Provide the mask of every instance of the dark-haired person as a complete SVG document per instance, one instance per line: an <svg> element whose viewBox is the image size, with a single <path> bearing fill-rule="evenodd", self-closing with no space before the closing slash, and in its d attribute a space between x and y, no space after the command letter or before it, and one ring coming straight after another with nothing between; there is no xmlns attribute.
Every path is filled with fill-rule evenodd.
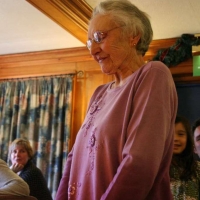
<svg viewBox="0 0 200 200"><path fill-rule="evenodd" d="M173 156L170 168L171 190L173 194L174 198L174 200L185 200L189 199L194 200L199 200L200 198L200 163L194 159L194 146L193 139L191 133L191 127L189 122L185 117L178 115L177 116L175 122L174 141L174 145Z"/></svg>
<svg viewBox="0 0 200 200"><path fill-rule="evenodd" d="M29 185L30 191L30 195L35 197L39 200L52 200L52 198L45 179L40 169L36 167L34 163L32 161L33 155L33 151L31 146L28 140L20 138L17 138L12 142L10 146L9 157L12 163L11 169L16 173Z"/></svg>
<svg viewBox="0 0 200 200"><path fill-rule="evenodd" d="M194 148L195 146L194 151L198 156L200 160L200 119L197 119L194 123L192 127L192 131L194 142Z"/></svg>

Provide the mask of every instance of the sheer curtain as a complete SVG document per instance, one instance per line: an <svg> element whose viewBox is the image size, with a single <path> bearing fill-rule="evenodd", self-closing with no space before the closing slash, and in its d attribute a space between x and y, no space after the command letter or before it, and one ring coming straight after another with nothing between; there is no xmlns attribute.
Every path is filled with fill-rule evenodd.
<svg viewBox="0 0 200 200"><path fill-rule="evenodd" d="M70 135L71 114L72 102L73 76L69 75L58 77L50 77L34 78L27 80L20 79L0 82L0 157L4 160L8 162L8 154L9 144L16 138L25 138L29 140L35 153L34 161L37 167L41 169L46 179L53 198L54 198L56 193L61 176L68 151L68 147Z"/></svg>

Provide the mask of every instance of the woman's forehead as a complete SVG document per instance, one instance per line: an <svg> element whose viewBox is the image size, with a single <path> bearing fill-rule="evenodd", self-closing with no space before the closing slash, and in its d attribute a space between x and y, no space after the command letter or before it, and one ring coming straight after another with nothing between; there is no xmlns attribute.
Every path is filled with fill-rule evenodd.
<svg viewBox="0 0 200 200"><path fill-rule="evenodd" d="M18 149L25 149L24 145L20 144L16 144L13 146L13 150Z"/></svg>
<svg viewBox="0 0 200 200"><path fill-rule="evenodd" d="M108 15L96 15L90 22L88 32L94 32L98 30L103 30L107 29L112 28L111 25L112 25L111 21L111 17Z"/></svg>

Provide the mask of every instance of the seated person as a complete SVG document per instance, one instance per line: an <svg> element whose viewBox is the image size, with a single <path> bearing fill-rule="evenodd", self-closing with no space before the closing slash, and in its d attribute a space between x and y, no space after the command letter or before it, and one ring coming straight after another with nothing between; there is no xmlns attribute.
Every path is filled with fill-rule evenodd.
<svg viewBox="0 0 200 200"><path fill-rule="evenodd" d="M198 119L194 122L194 123L192 127L192 131L194 142L194 151L198 156L200 160L200 118Z"/></svg>
<svg viewBox="0 0 200 200"><path fill-rule="evenodd" d="M6 162L1 159L0 160L0 195L10 195L25 196L29 196L29 188L28 184L15 173L10 169L6 163Z"/></svg>
<svg viewBox="0 0 200 200"><path fill-rule="evenodd" d="M191 131L191 127L189 121L185 117L178 115L177 116L175 121L174 142L173 156L170 168L170 178L171 190L174 197L174 200L185 200L183 199L199 200L200 194L200 162L196 161L194 158L194 145L192 136Z"/></svg>
<svg viewBox="0 0 200 200"><path fill-rule="evenodd" d="M36 167L32 161L33 155L33 151L29 141L21 138L20 138L13 141L10 146L9 158L12 164L11 169L16 173L25 181L26 181L29 186L30 190L30 195L35 197L39 200L52 200L51 194L47 186L46 180L45 179L40 169Z"/></svg>

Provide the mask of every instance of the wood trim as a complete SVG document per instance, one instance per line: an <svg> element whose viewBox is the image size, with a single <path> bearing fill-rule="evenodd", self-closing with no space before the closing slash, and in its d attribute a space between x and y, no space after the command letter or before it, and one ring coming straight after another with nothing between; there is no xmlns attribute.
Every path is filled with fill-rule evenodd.
<svg viewBox="0 0 200 200"><path fill-rule="evenodd" d="M50 18L82 42L85 43L87 39L87 37L88 23L91 16L92 10L92 8L83 0L25 0L31 4Z"/></svg>
<svg viewBox="0 0 200 200"><path fill-rule="evenodd" d="M91 71L100 71L98 64L94 61L86 47L79 47L77 48L71 48L59 50L54 50L37 52L5 55L0 56L0 79L19 78L39 76L54 75L65 74L66 72L83 70L77 67L79 63L86 62L91 62L92 64L88 66L87 70ZM193 62L192 58L175 66L169 68L176 83L200 83L200 77L193 77ZM146 62L150 61L156 54L158 50L163 48L167 48L171 46L176 42L177 38L172 38L174 39L155 40L151 42L149 49L146 54L144 58Z"/></svg>
<svg viewBox="0 0 200 200"><path fill-rule="evenodd" d="M59 50L42 51L40 52L25 53L5 55L0 56L0 79L21 78L33 77L38 76L44 76L57 75L69 73L73 73L80 70L76 67L77 63L82 62L89 61L93 60L86 47L82 47L80 48L71 48Z"/></svg>

